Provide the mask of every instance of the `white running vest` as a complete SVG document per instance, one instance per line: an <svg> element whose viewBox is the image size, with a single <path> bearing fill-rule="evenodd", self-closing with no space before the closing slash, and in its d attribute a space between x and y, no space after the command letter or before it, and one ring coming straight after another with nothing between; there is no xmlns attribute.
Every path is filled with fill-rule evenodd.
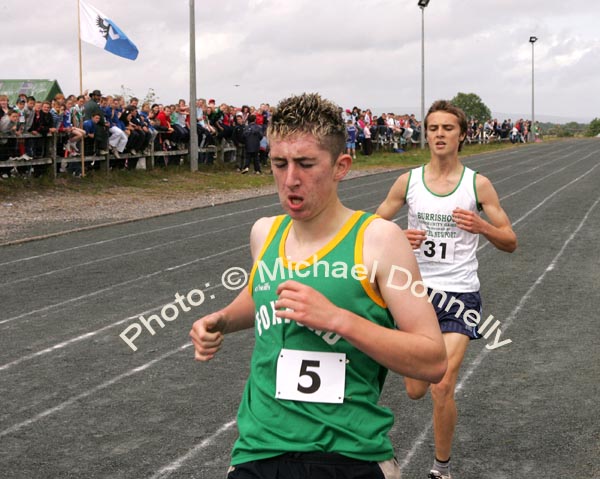
<svg viewBox="0 0 600 479"><path fill-rule="evenodd" d="M452 218L452 212L457 207L479 213L475 184L476 172L465 166L458 184L453 191L445 195L438 195L428 189L424 180L424 165L410 171L406 194L406 202L408 206L408 228L425 230L427 237L419 249L414 251L425 285L430 288L450 292L479 292L480 284L477 273L478 263L476 256L479 235L470 233L458 228Z"/></svg>

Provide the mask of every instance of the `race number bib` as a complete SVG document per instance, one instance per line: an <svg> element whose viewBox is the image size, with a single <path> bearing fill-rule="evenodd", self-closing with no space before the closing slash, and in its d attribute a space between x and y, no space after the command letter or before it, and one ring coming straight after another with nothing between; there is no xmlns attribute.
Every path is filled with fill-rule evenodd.
<svg viewBox="0 0 600 479"><path fill-rule="evenodd" d="M275 398L298 401L326 403L342 403L344 398L346 362L346 355L342 353L332 353L282 349L279 355L277 363L276 386Z"/></svg>
<svg viewBox="0 0 600 479"><path fill-rule="evenodd" d="M422 257L427 258L428 261L444 263L452 263L454 259L455 239L432 239L428 238L421 243L420 250Z"/></svg>

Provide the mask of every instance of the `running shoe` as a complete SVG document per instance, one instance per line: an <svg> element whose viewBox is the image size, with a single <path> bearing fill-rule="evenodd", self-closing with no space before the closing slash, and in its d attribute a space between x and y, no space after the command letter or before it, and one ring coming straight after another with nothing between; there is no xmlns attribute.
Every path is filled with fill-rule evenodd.
<svg viewBox="0 0 600 479"><path fill-rule="evenodd" d="M451 475L450 474L446 475L442 475L441 473L436 470L431 470L427 477L429 479L452 479Z"/></svg>

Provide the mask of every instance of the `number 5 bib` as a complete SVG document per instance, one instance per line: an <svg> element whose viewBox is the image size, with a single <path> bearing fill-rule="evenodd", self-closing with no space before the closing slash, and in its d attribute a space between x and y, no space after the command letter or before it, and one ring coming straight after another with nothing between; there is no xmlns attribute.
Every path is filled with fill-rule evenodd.
<svg viewBox="0 0 600 479"><path fill-rule="evenodd" d="M277 363L276 386L275 398L298 401L328 403L343 403L345 386L346 358L345 353L335 353L282 349L279 355Z"/></svg>

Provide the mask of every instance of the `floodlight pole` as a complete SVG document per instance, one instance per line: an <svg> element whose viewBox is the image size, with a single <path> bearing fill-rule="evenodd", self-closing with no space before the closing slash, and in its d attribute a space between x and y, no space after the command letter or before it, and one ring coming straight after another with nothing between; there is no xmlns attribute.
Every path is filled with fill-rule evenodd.
<svg viewBox="0 0 600 479"><path fill-rule="evenodd" d="M198 145L197 122L196 103L197 99L196 88L196 65L195 42L195 0L190 0L189 5L190 54L190 64L189 68L190 80L190 102L189 106L190 116L190 132L189 153L190 165L191 171L198 171Z"/></svg>
<svg viewBox="0 0 600 479"><path fill-rule="evenodd" d="M530 133L530 138L534 143L536 139L535 130L535 108L534 97L535 99L534 90L534 45L538 38L532 35L529 40L531 44L532 48L532 96L531 100L532 104L531 108L532 114Z"/></svg>
<svg viewBox="0 0 600 479"><path fill-rule="evenodd" d="M424 20L424 11L428 4L430 0L419 0L418 4L421 10L422 18L421 41L421 110L421 121L420 142L420 148L424 150L425 144L425 137L426 133L424 125L425 111L425 98L424 100L425 92L425 60L424 37L424 31L425 27Z"/></svg>

